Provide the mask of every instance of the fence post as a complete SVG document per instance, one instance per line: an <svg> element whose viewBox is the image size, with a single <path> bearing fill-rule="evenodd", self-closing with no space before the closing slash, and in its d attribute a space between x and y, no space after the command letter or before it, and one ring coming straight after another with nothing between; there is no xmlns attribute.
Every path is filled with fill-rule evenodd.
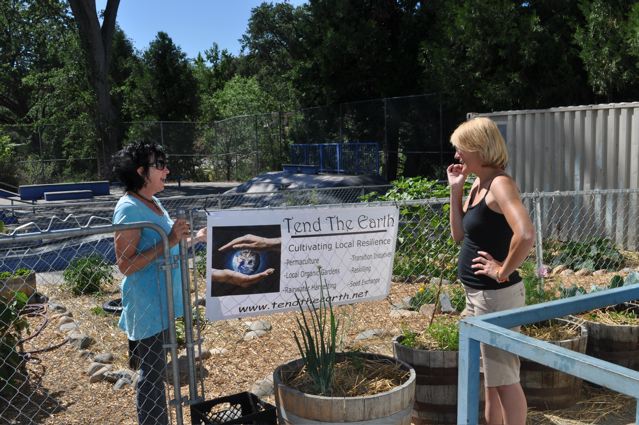
<svg viewBox="0 0 639 425"><path fill-rule="evenodd" d="M543 267L543 237L541 215L541 197L539 192L537 189L533 194L533 200L535 215L535 232L536 264L537 274L540 278L540 292L543 291L545 283L545 273L542 273Z"/></svg>
<svg viewBox="0 0 639 425"><path fill-rule="evenodd" d="M255 175L258 175L260 172L259 167L260 169L259 162L259 152L258 131L258 119L257 115L258 114L254 115L254 122L255 144Z"/></svg>
<svg viewBox="0 0 639 425"><path fill-rule="evenodd" d="M384 168L385 168L383 173L385 178L389 181L389 149L388 145L387 124L387 98L384 98L383 101L384 126L384 145L383 149L384 153Z"/></svg>
<svg viewBox="0 0 639 425"><path fill-rule="evenodd" d="M186 239L181 239L179 245L179 252L180 268L182 280L182 289L184 312L185 343L186 347L186 353L188 365L189 387L189 398L191 403L197 400L196 372L194 352L192 310L190 299L190 282L188 270L188 248ZM186 211L181 208L178 212L178 219L187 220Z"/></svg>

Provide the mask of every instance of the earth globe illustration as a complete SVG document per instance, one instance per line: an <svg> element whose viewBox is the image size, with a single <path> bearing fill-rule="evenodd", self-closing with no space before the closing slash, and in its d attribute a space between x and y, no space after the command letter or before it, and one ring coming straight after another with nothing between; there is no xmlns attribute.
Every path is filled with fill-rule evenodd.
<svg viewBox="0 0 639 425"><path fill-rule="evenodd" d="M233 270L241 273L246 275L250 275L256 273L260 266L260 254L252 250L247 249L243 249L235 252L232 258L231 263Z"/></svg>

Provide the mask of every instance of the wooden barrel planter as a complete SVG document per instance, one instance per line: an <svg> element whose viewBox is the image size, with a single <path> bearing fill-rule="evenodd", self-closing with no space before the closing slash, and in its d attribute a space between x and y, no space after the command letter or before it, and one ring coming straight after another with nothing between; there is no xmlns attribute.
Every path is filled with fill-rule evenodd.
<svg viewBox="0 0 639 425"><path fill-rule="evenodd" d="M520 381L527 400L528 406L543 410L563 409L575 405L580 398L583 383L581 379L526 359L521 357ZM546 341L553 344L581 353L585 353L590 334L584 325L578 325L573 322L561 319L556 319L550 322L565 324L569 326L578 326L579 334L573 338L555 341Z"/></svg>
<svg viewBox="0 0 639 425"><path fill-rule="evenodd" d="M399 364L401 368L410 372L409 380L389 391L369 396L347 397L330 397L307 394L292 388L284 383L285 377L299 370L304 366L301 358L282 365L275 369L273 376L276 403L278 412L279 423L288 425L299 424L346 424L355 422L359 425L411 425L410 415L414 399L415 387L415 372L408 364L386 356L369 353L359 353L369 359L384 359ZM338 354L338 361L343 358L344 354Z"/></svg>
<svg viewBox="0 0 639 425"><path fill-rule="evenodd" d="M412 348L401 344L403 336L398 336L393 339L395 357L409 364L414 368L417 375L415 391L415 400L412 415L412 420L414 425L431 424L457 424L458 356L458 351L426 350ZM483 382L480 386L481 393L479 418L483 420L484 400Z"/></svg>
<svg viewBox="0 0 639 425"><path fill-rule="evenodd" d="M588 330L589 335L586 354L596 358L604 360L635 370L639 370L639 325L614 325L585 320L584 323ZM632 309L639 314L639 307L635 306L631 306ZM620 306L619 309L628 309L628 306Z"/></svg>

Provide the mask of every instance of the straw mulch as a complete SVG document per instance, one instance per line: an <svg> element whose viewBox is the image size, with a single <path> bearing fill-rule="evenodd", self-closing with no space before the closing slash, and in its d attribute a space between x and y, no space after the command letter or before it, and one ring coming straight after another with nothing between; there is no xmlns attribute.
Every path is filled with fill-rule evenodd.
<svg viewBox="0 0 639 425"><path fill-rule="evenodd" d="M1 423L78 424L136 424L135 391L130 387L114 392L111 384L104 382L90 383L86 372L91 360L81 358L68 343L60 347L34 354L28 365L29 379L21 388L29 397L16 396L9 400L0 399ZM250 390L256 381L269 377L277 366L299 357L292 335L297 328L295 312L259 317L221 321L207 324L201 334L204 349L217 349L216 354L202 362L208 373L197 389L201 392L204 387L205 399L209 400L219 396ZM390 296L385 300L339 307L335 308L342 322L342 335L347 348L392 355L392 337L399 334L404 327L415 330L424 329L429 318L420 314L394 318L389 316L392 305L415 293L419 284L392 284ZM62 277L53 273L39 277L38 290L69 308L82 331L97 340L90 349L93 353L110 352L115 354L114 370L127 367L127 339L117 327L115 316L95 314L95 307L118 296L116 283L102 295L74 297L58 287ZM632 400L602 389L589 389L584 395L584 399L575 408L557 412L530 412L529 424L618 424L631 422L635 415ZM40 350L63 343L65 336L57 330L57 324L52 312L46 311L43 316L29 318L32 333L45 320L49 321L42 331L23 348L28 351ZM262 337L248 341L242 340L247 328L245 322L259 319L271 321L273 329ZM355 336L369 329L376 329L376 337L355 342ZM624 413L629 422L611 422ZM190 393L187 385L180 389L184 398ZM186 423L190 423L188 407L184 407ZM173 398L173 388L169 387L169 396ZM274 403L272 395L267 401Z"/></svg>

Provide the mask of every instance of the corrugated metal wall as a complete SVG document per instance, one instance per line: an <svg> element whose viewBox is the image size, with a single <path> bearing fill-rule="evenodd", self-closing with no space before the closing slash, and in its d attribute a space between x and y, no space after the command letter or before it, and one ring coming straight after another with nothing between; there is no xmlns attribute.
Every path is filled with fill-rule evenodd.
<svg viewBox="0 0 639 425"><path fill-rule="evenodd" d="M507 171L513 176L522 192L589 191L590 195L578 195L555 201L555 205L543 204L542 216L552 216L550 209L557 208L576 222L578 226L567 226L554 223L545 223L542 233L547 237L558 237L565 240L581 240L596 237L608 237L622 247L636 246L638 228L636 214L639 206L636 192L623 199L605 193L597 194L597 189L639 189L639 102L631 103L608 104L553 108L544 110L507 111L482 114L468 114L469 118L476 116L485 116L494 120L504 135L509 149L510 161Z"/></svg>
<svg viewBox="0 0 639 425"><path fill-rule="evenodd" d="M522 192L605 189L639 188L639 102L632 103L608 104L554 108L543 110L530 110L495 112L483 114L469 114L469 116L485 116L494 120L505 134L510 156L508 171L516 180Z"/></svg>

